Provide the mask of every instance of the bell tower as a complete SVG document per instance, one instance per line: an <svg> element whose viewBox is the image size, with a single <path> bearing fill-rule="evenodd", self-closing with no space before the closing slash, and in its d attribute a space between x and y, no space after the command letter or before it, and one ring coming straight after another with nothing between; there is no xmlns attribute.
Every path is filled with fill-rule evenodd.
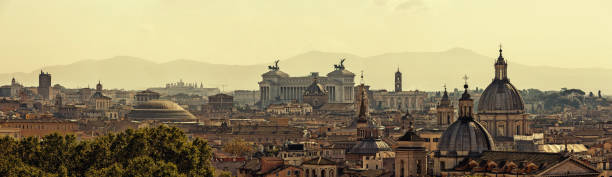
<svg viewBox="0 0 612 177"><path fill-rule="evenodd" d="M401 92L402 90L402 74L399 70L399 67L395 73L395 92Z"/></svg>
<svg viewBox="0 0 612 177"><path fill-rule="evenodd" d="M452 105L447 92L446 86L444 86L444 92L439 104L438 104L436 108L438 123L439 126L447 126L454 122L455 120L454 106Z"/></svg>

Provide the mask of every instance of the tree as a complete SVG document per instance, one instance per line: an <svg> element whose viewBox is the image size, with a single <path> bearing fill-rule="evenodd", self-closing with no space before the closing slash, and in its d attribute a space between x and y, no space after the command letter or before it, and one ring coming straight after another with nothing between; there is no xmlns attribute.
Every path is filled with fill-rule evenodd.
<svg viewBox="0 0 612 177"><path fill-rule="evenodd" d="M222 149L223 151L231 154L235 156L242 156L251 154L254 152L254 148L248 144L243 140L238 138L236 138L231 140L231 142L226 144Z"/></svg>
<svg viewBox="0 0 612 177"><path fill-rule="evenodd" d="M73 135L64 136L57 134L51 134L39 139L35 137L29 137L18 140L8 137L0 138L0 174L17 174L17 176L74 176L78 177L89 176L204 176L213 177L214 169L210 163L212 155L211 150L206 141L199 139L189 142L184 133L177 128L163 125L155 128L147 128L135 130L129 129L122 133L104 135L91 140L77 141Z"/></svg>

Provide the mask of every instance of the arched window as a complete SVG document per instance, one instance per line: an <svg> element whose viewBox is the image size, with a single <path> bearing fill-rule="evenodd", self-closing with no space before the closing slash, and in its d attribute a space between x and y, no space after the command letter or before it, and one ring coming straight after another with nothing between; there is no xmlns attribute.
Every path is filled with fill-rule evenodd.
<svg viewBox="0 0 612 177"><path fill-rule="evenodd" d="M404 173L405 169L405 164L404 160L401 160L400 166L401 164L400 173L400 177L405 177L405 171Z"/></svg>
<svg viewBox="0 0 612 177"><path fill-rule="evenodd" d="M305 171L305 177L311 177L308 175L310 175L309 171L310 172L307 168Z"/></svg>
<svg viewBox="0 0 612 177"><path fill-rule="evenodd" d="M321 172L321 177L325 177L326 173L325 174L325 169L322 169Z"/></svg>
<svg viewBox="0 0 612 177"><path fill-rule="evenodd" d="M422 167L421 162L422 164L421 160L417 160L416 163L417 163L416 166L417 170L416 168L416 173L419 175L421 175L421 167L422 169L421 165Z"/></svg>

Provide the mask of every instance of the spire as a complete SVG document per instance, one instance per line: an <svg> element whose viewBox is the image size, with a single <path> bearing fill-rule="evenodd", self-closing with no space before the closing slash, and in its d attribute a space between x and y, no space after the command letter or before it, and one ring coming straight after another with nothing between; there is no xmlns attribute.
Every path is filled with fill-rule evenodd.
<svg viewBox="0 0 612 177"><path fill-rule="evenodd" d="M444 85L443 88L444 86L444 91L443 95L442 100L448 100L449 99L447 89L447 87L445 83Z"/></svg>
<svg viewBox="0 0 612 177"><path fill-rule="evenodd" d="M469 99L471 100L470 96L468 92L468 85L467 81L469 78L466 74L463 78L465 81L464 88L465 90L460 100Z"/></svg>
<svg viewBox="0 0 612 177"><path fill-rule="evenodd" d="M450 106L450 102L446 86L446 84L444 84L444 91L442 97L438 106L439 107L448 107Z"/></svg>
<svg viewBox="0 0 612 177"><path fill-rule="evenodd" d="M499 54L498 58L496 62L496 64L506 64L506 62L502 54L503 50L502 51L502 46L500 43L499 48Z"/></svg>
<svg viewBox="0 0 612 177"><path fill-rule="evenodd" d="M366 85L362 84L360 86L360 105L359 109L358 122L367 122L368 112L367 99L366 95L365 86Z"/></svg>

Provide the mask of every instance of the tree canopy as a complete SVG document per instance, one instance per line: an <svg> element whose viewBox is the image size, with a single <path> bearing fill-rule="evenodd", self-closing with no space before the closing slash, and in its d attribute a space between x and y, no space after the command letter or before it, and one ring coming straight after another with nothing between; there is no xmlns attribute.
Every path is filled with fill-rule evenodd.
<svg viewBox="0 0 612 177"><path fill-rule="evenodd" d="M132 177L147 176L202 176L213 177L214 169L210 163L211 155L211 149L207 142L197 138L192 141L188 141L184 133L179 128L163 125L155 128L129 129L121 133L104 135L91 140L77 141L74 135L67 135L51 134L41 138L29 137L18 140L8 137L0 138L0 172L1 176L73 176L77 177L96 176L128 176Z"/></svg>

